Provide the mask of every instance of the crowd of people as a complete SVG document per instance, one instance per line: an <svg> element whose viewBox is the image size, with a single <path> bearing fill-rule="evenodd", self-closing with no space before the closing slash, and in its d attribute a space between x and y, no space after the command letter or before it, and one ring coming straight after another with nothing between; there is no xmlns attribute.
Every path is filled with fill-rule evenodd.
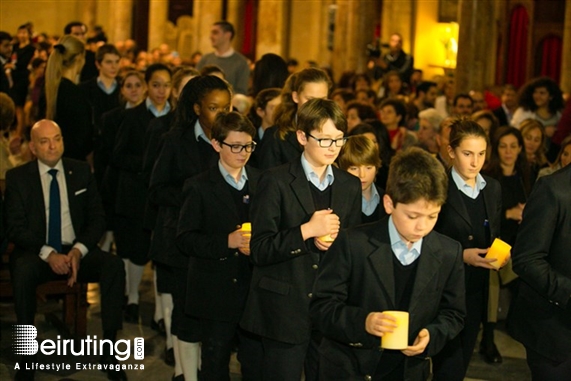
<svg viewBox="0 0 571 381"><path fill-rule="evenodd" d="M174 367L173 380L229 380L229 354L237 350L244 380L338 380L361 378L377 380L427 379L432 362L433 380L463 380L482 327L479 351L488 363L503 362L494 340L500 288L508 288L518 308L513 313L513 335L525 345L534 379L548 380L571 374L571 273L568 259L560 253L553 261L548 243L537 253L529 240L569 243L569 211L571 147L571 102L565 103L561 89L551 78L533 78L519 90L506 83L498 95L489 89L455 89L454 78L423 79L411 56L402 51L402 36L391 34L387 55L373 55L367 72L345 72L336 83L331 72L309 61L304 68L275 54L266 54L253 64L232 48L233 25L223 20L212 25L210 36L214 52L185 59L164 44L150 52L138 51L134 40L110 43L101 29L90 34L82 22L68 23L61 38L35 35L31 24L22 25L15 36L0 30L0 130L0 189L5 193L2 238L15 244L10 263L18 324L34 324L36 285L52 279L101 283L103 337L114 341L123 322L140 323L139 288L146 264L153 262L156 311L148 324L166 336L165 361ZM548 349L541 339L530 341L521 330L523 307L545 302L548 309L538 319L552 321L557 352ZM380 338L395 328L394 319L383 310L411 311L408 348L378 351ZM497 264L485 256L496 237L514 247L514 261ZM546 202L558 224L542 235L522 234L550 216L541 216L535 200ZM109 370L109 380L127 380L124 371ZM21 369L15 379L32 380L35 372ZM117 363L111 353L104 353L102 363Z"/></svg>

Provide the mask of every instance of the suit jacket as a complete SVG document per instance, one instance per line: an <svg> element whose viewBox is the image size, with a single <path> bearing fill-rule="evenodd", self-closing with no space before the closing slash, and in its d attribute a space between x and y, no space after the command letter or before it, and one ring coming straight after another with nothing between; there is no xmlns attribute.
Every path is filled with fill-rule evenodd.
<svg viewBox="0 0 571 381"><path fill-rule="evenodd" d="M383 352L379 348L381 339L366 332L365 323L369 313L397 309L395 298L395 280L393 266L393 255L388 228L388 216L377 222L342 231L322 261L314 288L310 309L312 320L324 336L320 349L320 368L328 372L326 379L348 380L361 379L366 375L374 374ZM423 379L415 374L422 375L428 363L425 359L439 352L445 344L461 331L465 314L464 278L462 248L456 241L434 231L424 237L409 308L409 346L413 343L421 329L426 328L430 335L430 342L423 355L406 358L405 371L408 375L405 379Z"/></svg>
<svg viewBox="0 0 571 381"><path fill-rule="evenodd" d="M553 174L539 179L527 202L515 244L512 250L513 268L521 280L519 291L510 308L508 329L512 336L526 346L546 357L558 362L567 361L571 358L571 182L571 165Z"/></svg>
<svg viewBox="0 0 571 381"><path fill-rule="evenodd" d="M180 215L178 226L177 244L183 253L190 257L189 262L186 301L186 313L192 316L213 320L238 322L242 314L251 279L251 269L249 257L242 254L236 249L228 249L228 235L236 230L237 226L249 221L242 221L229 187L216 165L203 173L187 180L185 184L185 200ZM248 193L250 200L254 200L260 171L246 166L248 178Z"/></svg>
<svg viewBox="0 0 571 381"><path fill-rule="evenodd" d="M300 226L309 221L315 210L309 183L302 168L300 157L290 163L265 172L260 180L257 197L252 204L251 215L253 231L251 245L251 257L254 267L250 292L241 325L246 330L271 339L293 344L298 344L309 340L311 329L309 314L309 303L312 296L312 289L320 259L323 254L313 247L313 238L303 241ZM360 224L362 194L359 180L355 176L333 167L335 181L331 186L331 209L339 216L342 229Z"/></svg>
<svg viewBox="0 0 571 381"><path fill-rule="evenodd" d="M115 211L118 214L130 218L141 219L144 217L144 213L147 197L147 185L144 180L142 169L144 153L144 142L145 136L149 123L154 117L152 113L148 110L144 101L139 106L126 110L124 117L116 137L112 160L112 164L118 169L119 173L118 178Z"/></svg>
<svg viewBox="0 0 571 381"><path fill-rule="evenodd" d="M509 126L509 122L507 118L507 116L503 107L499 107L499 108L492 110L493 115L498 119L500 127L501 126Z"/></svg>
<svg viewBox="0 0 571 381"><path fill-rule="evenodd" d="M37 161L33 161L7 172L6 181L6 214L7 234L9 239L15 246L13 255L23 252L31 252L39 255L41 247L46 244L47 228L44 198ZM105 229L105 220L103 210L94 179L89 168L88 164L74 160L63 158L69 206L72 223L76 237L75 242L80 242L90 250L96 247Z"/></svg>
<svg viewBox="0 0 571 381"><path fill-rule="evenodd" d="M257 157L257 164L260 169L270 169L290 162L299 158L300 155L303 151L303 147L298 143L296 133L294 132L289 132L286 136L286 140L281 140L278 134L278 129L276 126L272 126L265 131Z"/></svg>
<svg viewBox="0 0 571 381"><path fill-rule="evenodd" d="M434 229L440 233L445 235L461 243L463 249L473 247L470 242L474 240L471 220L461 194L453 180L449 171L449 182L447 199L440 212L437 223ZM502 208L501 202L502 198L500 185L498 181L492 178L483 175L487 184L482 192L486 209L487 218L489 222L490 240L487 247L489 247L495 238L500 237L500 232ZM481 280L489 275L489 270L482 268L469 266L465 265L466 293L472 293L481 291Z"/></svg>
<svg viewBox="0 0 571 381"><path fill-rule="evenodd" d="M217 163L218 155L214 149L210 149L207 156L203 158L198 142L195 137L193 128L176 129L170 131L164 135L161 151L158 156L150 180L149 200L158 207L153 239L151 244L150 259L172 266L186 265L187 257L180 252L175 243L179 214L183 201L183 187L185 180L206 170Z"/></svg>

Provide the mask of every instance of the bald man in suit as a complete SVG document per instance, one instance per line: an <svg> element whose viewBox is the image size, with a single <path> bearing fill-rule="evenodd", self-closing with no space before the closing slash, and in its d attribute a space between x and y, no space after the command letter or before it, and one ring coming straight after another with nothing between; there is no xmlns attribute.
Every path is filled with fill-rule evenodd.
<svg viewBox="0 0 571 381"><path fill-rule="evenodd" d="M101 302L101 315L104 339L115 341L117 330L122 329L122 309L125 275L122 261L117 257L98 249L97 244L105 229L104 214L93 176L87 163L63 158L64 146L60 128L54 121L41 120L32 127L30 149L38 159L11 170L6 174L6 224L8 240L14 243L14 250L10 258L10 269L13 286L17 323L33 325L36 308L36 289L39 284L58 279L67 279L70 287L76 282L96 282L100 284ZM23 368L16 374L16 380L34 380L34 371ZM108 375L109 380L126 380L125 372L109 370ZM116 363L115 357L106 352L101 359L101 363ZM23 361L34 361L28 358Z"/></svg>

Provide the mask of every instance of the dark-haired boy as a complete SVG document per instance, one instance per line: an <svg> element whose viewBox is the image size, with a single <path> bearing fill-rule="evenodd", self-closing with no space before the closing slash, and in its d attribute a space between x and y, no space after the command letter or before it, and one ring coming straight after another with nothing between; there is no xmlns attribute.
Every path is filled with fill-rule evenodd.
<svg viewBox="0 0 571 381"><path fill-rule="evenodd" d="M318 335L311 325L309 314L309 303L312 297L313 284L322 258L340 229L360 224L361 211L361 187L357 178L332 166L344 142L347 124L341 109L332 100L312 99L301 105L297 117L297 140L305 149L300 158L282 166L267 171L260 180L257 197L252 206L252 224L253 232L251 245L254 267L250 292L241 325L245 329L262 337L263 353L263 380L300 380L304 367L306 380L317 380L318 357L317 350Z"/></svg>
<svg viewBox="0 0 571 381"><path fill-rule="evenodd" d="M241 363L243 378L250 380L261 379L256 374L260 372L260 364L253 364L251 360L261 357L255 353L259 345L250 335L238 329L238 323L242 315L251 280L250 249L250 232L241 231L241 225L250 221L250 202L255 196L259 171L246 165L255 146L255 129L247 118L236 112L218 114L211 130L212 146L219 154L220 159L218 165L186 181L184 185L184 202L179 218L177 238L177 244L181 251L190 257L189 262L185 312L192 317L189 329L198 341L202 342L202 357L201 380L229 380L229 361L234 338L237 333L240 341L238 358Z"/></svg>
<svg viewBox="0 0 571 381"><path fill-rule="evenodd" d="M326 380L427 380L429 373L429 357L441 350L446 342L460 332L465 314L464 295L464 273L461 246L456 242L432 230L447 193L447 176L442 166L429 154L416 147L397 154L391 163L386 193L382 201L389 216L378 222L342 231L322 261L314 289L310 310L313 323L324 335L320 349L320 378ZM382 312L390 310L408 311L410 315L408 347L401 351L380 349L381 338L385 332L393 332L395 319Z"/></svg>

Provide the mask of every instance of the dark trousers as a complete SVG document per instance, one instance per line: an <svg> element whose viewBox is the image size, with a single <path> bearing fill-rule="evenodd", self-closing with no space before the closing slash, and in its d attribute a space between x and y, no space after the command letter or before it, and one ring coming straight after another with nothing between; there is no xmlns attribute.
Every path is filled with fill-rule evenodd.
<svg viewBox="0 0 571 381"><path fill-rule="evenodd" d="M468 294L466 296L466 308L467 312L463 329L456 337L446 344L442 351L433 357L433 367L434 381L463 381L475 347L483 315L487 310L487 290L484 291Z"/></svg>
<svg viewBox="0 0 571 381"><path fill-rule="evenodd" d="M104 331L114 331L122 329L122 308L124 299L125 279L124 265L120 258L95 248L88 253L81 261L77 281L81 283L99 283L101 298L101 318ZM67 275L59 275L53 272L48 263L42 260L37 253L18 253L10 257L10 266L11 276L14 292L14 301L18 324L26 324L33 325L36 311L36 289L38 285L54 280L67 279Z"/></svg>
<svg viewBox="0 0 571 381"><path fill-rule="evenodd" d="M238 358L241 364L242 378L245 381L261 381L261 341L251 334L247 334L238 328L238 324L234 322L225 322L202 319L200 319L200 324L202 332L202 365L199 379L202 381L229 381L229 363L236 336L238 336Z"/></svg>
<svg viewBox="0 0 571 381"><path fill-rule="evenodd" d="M556 362L527 347L526 348L527 362L532 374L532 381L571 381L571 357L562 362Z"/></svg>
<svg viewBox="0 0 571 381"><path fill-rule="evenodd" d="M262 338L263 352L263 381L299 381L304 370L306 381L317 381L319 374L319 358L318 349L320 344L318 337L313 337L305 343L299 344L290 344L265 338Z"/></svg>

